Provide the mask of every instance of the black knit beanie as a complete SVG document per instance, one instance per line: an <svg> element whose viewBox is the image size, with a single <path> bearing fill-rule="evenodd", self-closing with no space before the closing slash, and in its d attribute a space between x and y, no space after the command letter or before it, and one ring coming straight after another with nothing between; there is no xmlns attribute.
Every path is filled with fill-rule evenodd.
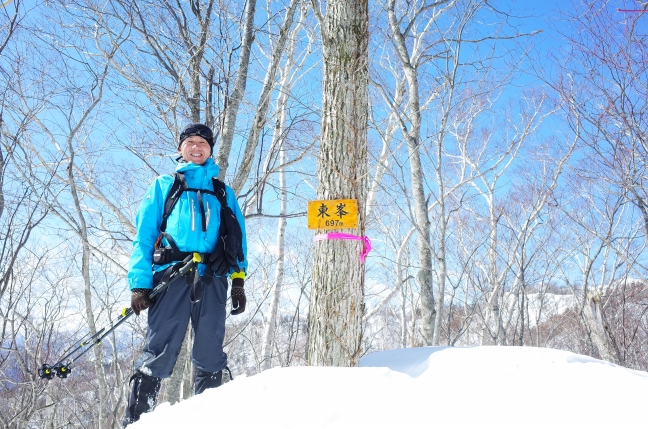
<svg viewBox="0 0 648 429"><path fill-rule="evenodd" d="M184 140L191 136L198 136L204 138L208 143L213 154L214 141L213 138L213 134L211 129L205 125L200 123L193 123L186 125L180 135L178 147L179 150Z"/></svg>

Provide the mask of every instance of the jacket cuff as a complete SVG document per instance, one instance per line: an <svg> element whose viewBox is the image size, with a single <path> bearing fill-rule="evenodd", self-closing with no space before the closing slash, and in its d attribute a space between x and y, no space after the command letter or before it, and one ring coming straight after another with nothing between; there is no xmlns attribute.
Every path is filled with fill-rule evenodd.
<svg viewBox="0 0 648 429"><path fill-rule="evenodd" d="M230 279L234 280L235 279L241 279L245 280L246 276L245 272L243 271L235 271L237 272L233 272L230 276Z"/></svg>
<svg viewBox="0 0 648 429"><path fill-rule="evenodd" d="M136 284L129 285L129 289L131 292L136 289L142 289L149 290L149 291L153 289L152 286L146 287L146 285L140 284L134 283Z"/></svg>

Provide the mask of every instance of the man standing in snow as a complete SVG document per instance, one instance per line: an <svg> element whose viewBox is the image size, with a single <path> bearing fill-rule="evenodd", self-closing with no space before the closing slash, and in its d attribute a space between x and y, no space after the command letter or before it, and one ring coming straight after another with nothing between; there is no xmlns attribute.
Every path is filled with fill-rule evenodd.
<svg viewBox="0 0 648 429"><path fill-rule="evenodd" d="M135 365L135 373L130 380L130 394L123 427L140 419L141 414L152 410L155 406L161 380L171 375L185 335L187 325L191 320L194 336L191 358L196 369L195 393L200 394L206 389L221 386L222 370L226 367L227 357L223 350L226 314L227 276L232 280L232 314L241 314L245 309L244 279L247 268L245 224L233 190L225 185L224 194L220 196L234 214L240 228L240 234L234 247L239 246L232 267L223 256L221 220L221 205L215 188L222 183L212 179L218 177L220 168L211 157L214 145L212 129L202 124L193 123L186 126L180 136L178 150L181 156L175 170L177 174L158 176L148 190L136 216L136 234L129 266L128 281L132 294L131 306L136 314L149 307L147 335L142 353ZM167 287L152 301L149 297L151 290L162 281L166 282L177 269L177 265L194 252L203 255L203 261L188 276L174 276ZM170 212L167 203L171 193L177 198Z"/></svg>

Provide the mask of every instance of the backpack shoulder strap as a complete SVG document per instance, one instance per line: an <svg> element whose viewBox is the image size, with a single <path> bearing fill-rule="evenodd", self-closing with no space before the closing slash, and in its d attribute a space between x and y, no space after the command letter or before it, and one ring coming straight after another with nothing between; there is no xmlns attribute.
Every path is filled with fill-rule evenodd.
<svg viewBox="0 0 648 429"><path fill-rule="evenodd" d="M183 173L177 172L174 175L174 181L169 192L165 201L163 216L163 219L160 227L160 231L164 232L166 228L167 220L172 211L180 197L180 196L187 188L186 180Z"/></svg>
<svg viewBox="0 0 648 429"><path fill-rule="evenodd" d="M226 188L224 183L214 176L212 179L213 183L214 193L218 200L221 205L221 209L228 206L226 198Z"/></svg>

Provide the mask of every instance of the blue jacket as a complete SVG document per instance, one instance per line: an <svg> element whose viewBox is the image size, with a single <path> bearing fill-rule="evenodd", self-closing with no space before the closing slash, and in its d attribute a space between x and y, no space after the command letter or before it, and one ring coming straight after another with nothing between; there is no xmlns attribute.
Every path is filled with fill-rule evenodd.
<svg viewBox="0 0 648 429"><path fill-rule="evenodd" d="M140 288L149 289L153 286L153 271L160 271L168 266L157 266L152 263L155 242L160 234L160 226L162 222L165 201L174 181L173 175L164 175L156 178L147 191L136 216L136 235L133 241L133 250L129 263L129 269L127 278L130 289ZM208 231L202 232L200 208L195 192L183 192L167 220L166 232L175 240L179 250L203 253L211 253L214 249L219 235L220 217L220 204L215 196L208 194L202 195ZM217 177L220 169L211 157L202 165L179 161L175 171L183 173L189 188L213 190L212 177ZM237 218L241 228L243 240L242 246L244 260L239 266L247 272L247 249L245 225L244 219L234 193L230 187L226 186L227 202ZM200 264L199 273L204 272L205 266Z"/></svg>

